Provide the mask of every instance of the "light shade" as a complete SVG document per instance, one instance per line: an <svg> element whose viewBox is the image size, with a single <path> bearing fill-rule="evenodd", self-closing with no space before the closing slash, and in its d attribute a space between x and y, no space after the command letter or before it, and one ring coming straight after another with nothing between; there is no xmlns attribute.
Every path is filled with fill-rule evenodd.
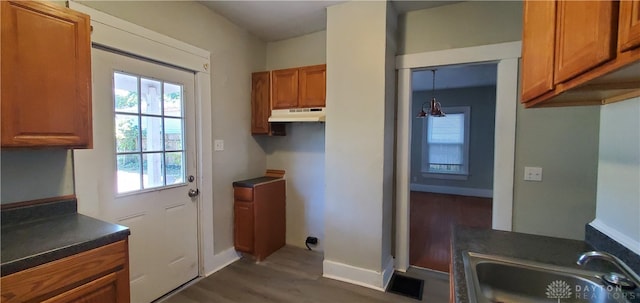
<svg viewBox="0 0 640 303"><path fill-rule="evenodd" d="M429 109L428 111L425 111L425 106L427 102L422 103L421 111L417 114L416 118L423 118L427 116L428 115L435 117L443 117L446 115L445 114L441 109L440 103L436 101L435 96L435 73L436 69L432 70L433 74L433 75L432 98L430 102Z"/></svg>

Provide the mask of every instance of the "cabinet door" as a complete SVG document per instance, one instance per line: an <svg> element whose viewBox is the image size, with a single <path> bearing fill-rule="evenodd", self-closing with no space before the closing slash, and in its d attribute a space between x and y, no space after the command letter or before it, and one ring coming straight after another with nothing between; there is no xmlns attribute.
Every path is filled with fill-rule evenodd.
<svg viewBox="0 0 640 303"><path fill-rule="evenodd" d="M270 102L269 98L270 92L270 73L268 71L264 72L252 73L251 110L252 108L251 131L252 134L269 134L269 124L268 119L270 115Z"/></svg>
<svg viewBox="0 0 640 303"><path fill-rule="evenodd" d="M617 2L611 1L567 1L557 1L556 58L554 80L555 84L561 83L614 58L616 52L615 45L615 31L617 16Z"/></svg>
<svg viewBox="0 0 640 303"><path fill-rule="evenodd" d="M556 11L556 3L552 1L525 1L524 8L523 40L522 51L522 85L521 101L526 102L547 92L551 91L554 87L553 82L554 60L555 29Z"/></svg>
<svg viewBox="0 0 640 303"><path fill-rule="evenodd" d="M124 240L97 248L8 275L0 278L1 290L0 299L1 303L42 302L52 303L57 302L106 302L129 303L130 299L128 252L128 241Z"/></svg>
<svg viewBox="0 0 640 303"><path fill-rule="evenodd" d="M298 107L298 68L291 68L293 69L276 70L272 72L272 109L285 109Z"/></svg>
<svg viewBox="0 0 640 303"><path fill-rule="evenodd" d="M640 46L640 0L628 0L626 1L620 1L619 26L619 40L618 42L620 51L626 51Z"/></svg>
<svg viewBox="0 0 640 303"><path fill-rule="evenodd" d="M252 202L242 202L236 201L234 204L234 237L235 249L242 252L253 253L254 249L254 211Z"/></svg>
<svg viewBox="0 0 640 303"><path fill-rule="evenodd" d="M91 303L114 302L124 302L118 299L118 273L112 273L70 290L47 300L46 300L41 303Z"/></svg>
<svg viewBox="0 0 640 303"><path fill-rule="evenodd" d="M74 147L91 147L92 126L91 122L90 23L88 16L69 9L45 3L28 1L0 1L1 19L1 112L1 147L42 147L51 146Z"/></svg>
<svg viewBox="0 0 640 303"><path fill-rule="evenodd" d="M310 107L325 107L326 91L326 65L320 65L303 67L299 69L299 107L303 108Z"/></svg>

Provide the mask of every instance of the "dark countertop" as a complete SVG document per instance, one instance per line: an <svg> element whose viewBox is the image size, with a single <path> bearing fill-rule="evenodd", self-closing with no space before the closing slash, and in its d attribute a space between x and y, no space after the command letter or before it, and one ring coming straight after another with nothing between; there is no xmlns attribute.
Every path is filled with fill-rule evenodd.
<svg viewBox="0 0 640 303"><path fill-rule="evenodd" d="M1 252L0 256L1 262L0 271L3 276L105 245L126 239L130 232L128 228L89 217L75 212L75 206L71 212L70 207L62 207L57 203L50 203L49 207L66 210L62 212L55 210L45 217L30 217L19 210L10 210L13 214L9 216L3 211L0 244ZM29 213L46 213L45 206L29 207ZM22 220L12 220L18 217Z"/></svg>
<svg viewBox="0 0 640 303"><path fill-rule="evenodd" d="M263 183L265 183L277 180L283 178L277 177L272 177L262 176L264 177L259 177L245 180L237 181L233 182L233 187L246 187L251 188L258 184Z"/></svg>
<svg viewBox="0 0 640 303"><path fill-rule="evenodd" d="M455 288L455 302L460 303L470 302L468 297L462 253L466 251L509 257L579 269L582 269L576 263L578 256L582 253L593 249L586 243L581 241L518 233L484 229L478 229L458 226L454 229L453 242L453 269Z"/></svg>

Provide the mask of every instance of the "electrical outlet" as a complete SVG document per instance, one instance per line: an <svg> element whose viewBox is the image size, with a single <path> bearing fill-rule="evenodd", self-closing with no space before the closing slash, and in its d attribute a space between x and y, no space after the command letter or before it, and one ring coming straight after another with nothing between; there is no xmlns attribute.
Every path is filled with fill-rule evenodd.
<svg viewBox="0 0 640 303"><path fill-rule="evenodd" d="M309 238L308 236L305 242L307 244L317 245L318 241L317 237L313 237L309 236Z"/></svg>
<svg viewBox="0 0 640 303"><path fill-rule="evenodd" d="M224 149L224 140L221 140L217 139L219 140L214 140L214 151L223 151Z"/></svg>
<svg viewBox="0 0 640 303"><path fill-rule="evenodd" d="M525 181L542 181L542 168L540 167L525 167L524 178Z"/></svg>

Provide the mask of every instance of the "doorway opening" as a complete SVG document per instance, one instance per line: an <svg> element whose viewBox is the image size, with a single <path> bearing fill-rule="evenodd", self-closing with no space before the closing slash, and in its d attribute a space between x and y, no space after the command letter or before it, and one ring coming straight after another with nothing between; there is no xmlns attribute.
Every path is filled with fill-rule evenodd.
<svg viewBox="0 0 640 303"><path fill-rule="evenodd" d="M413 70L411 75L412 89L412 103L408 119L414 119L411 130L410 203L410 265L443 272L449 271L451 233L454 225L488 228L492 227L493 182L497 63L488 63L441 66ZM423 106L435 97L445 117L434 116L417 117Z"/></svg>
<svg viewBox="0 0 640 303"><path fill-rule="evenodd" d="M492 63L497 64L495 95L495 121L492 204L491 215L491 225L492 229L510 231L512 227L513 191L515 148L516 112L518 101L518 63L521 52L521 41L510 42L454 49L402 55L396 57L396 67L398 71L398 115L396 141L396 205L395 270L406 272L410 265L410 219L411 167L412 158L411 147L413 124L417 123L412 115L412 73L417 70L454 65Z"/></svg>

